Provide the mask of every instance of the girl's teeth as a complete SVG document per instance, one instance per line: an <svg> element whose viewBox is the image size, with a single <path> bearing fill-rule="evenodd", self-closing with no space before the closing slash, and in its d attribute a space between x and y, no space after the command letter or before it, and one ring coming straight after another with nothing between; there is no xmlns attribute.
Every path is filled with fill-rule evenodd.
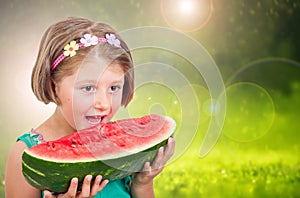
<svg viewBox="0 0 300 198"><path fill-rule="evenodd" d="M91 116L87 117L88 122L94 125L97 124L99 124L101 121L102 120L101 117L94 117Z"/></svg>

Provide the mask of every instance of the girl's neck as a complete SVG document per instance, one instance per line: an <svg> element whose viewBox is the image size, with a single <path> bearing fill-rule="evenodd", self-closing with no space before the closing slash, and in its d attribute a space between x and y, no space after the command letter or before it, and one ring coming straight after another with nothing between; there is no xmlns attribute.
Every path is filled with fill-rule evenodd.
<svg viewBox="0 0 300 198"><path fill-rule="evenodd" d="M76 130L70 126L61 113L59 109L60 108L56 108L55 112L50 116L48 120L47 120L38 127L36 129L37 132L41 133L46 141L49 141L54 140L69 134L75 132Z"/></svg>

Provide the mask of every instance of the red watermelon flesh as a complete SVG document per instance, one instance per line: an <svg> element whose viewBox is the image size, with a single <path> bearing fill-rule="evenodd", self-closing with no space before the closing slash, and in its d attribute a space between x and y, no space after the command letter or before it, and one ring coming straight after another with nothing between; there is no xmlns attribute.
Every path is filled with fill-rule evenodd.
<svg viewBox="0 0 300 198"><path fill-rule="evenodd" d="M145 162L153 160L159 147L166 145L168 138L174 133L176 124L174 120L166 116L154 115L149 115L144 117L131 119L119 120L112 123L100 124L91 128L78 131L55 141L51 141L40 144L24 151L22 157L22 172L27 182L33 186L42 190L46 189L55 192L66 192L72 178L77 177L79 184L78 190L80 190L84 178L87 174L91 174L94 178L98 175L102 175L104 179L113 180L123 178L141 170Z"/></svg>
<svg viewBox="0 0 300 198"><path fill-rule="evenodd" d="M140 118L136 118L120 120L110 123L100 124L88 129L81 130L57 140L48 142L38 145L27 151L30 155L49 160L53 160L61 162L72 161L72 162L81 161L79 162L90 161L93 159L102 160L118 158L145 150L157 144L171 136L175 129L175 124L174 120L168 117L152 114Z"/></svg>

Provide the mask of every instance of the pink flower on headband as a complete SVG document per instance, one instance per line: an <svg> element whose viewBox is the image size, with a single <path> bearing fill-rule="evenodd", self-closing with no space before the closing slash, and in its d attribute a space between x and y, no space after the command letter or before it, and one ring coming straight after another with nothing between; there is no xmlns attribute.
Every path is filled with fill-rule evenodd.
<svg viewBox="0 0 300 198"><path fill-rule="evenodd" d="M80 39L80 42L84 45L82 46L87 47L89 46L98 44L98 38L95 36L90 35L92 34L85 34L83 38Z"/></svg>
<svg viewBox="0 0 300 198"><path fill-rule="evenodd" d="M106 34L106 37L107 41L109 44L120 48L120 43L119 38L118 40L114 34Z"/></svg>
<svg viewBox="0 0 300 198"><path fill-rule="evenodd" d="M72 56L76 55L76 50L80 49L79 48L79 45L75 42L77 41L72 40L74 41L72 41L64 47L64 51L65 50L63 54L67 57L68 56L72 57Z"/></svg>

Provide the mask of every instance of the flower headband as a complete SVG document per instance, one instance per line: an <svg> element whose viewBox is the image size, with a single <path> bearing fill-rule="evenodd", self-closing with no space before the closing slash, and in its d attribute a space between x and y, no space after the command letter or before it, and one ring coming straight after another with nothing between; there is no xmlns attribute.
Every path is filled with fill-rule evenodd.
<svg viewBox="0 0 300 198"><path fill-rule="evenodd" d="M55 59L51 66L51 71L53 71L61 61L62 61L67 57L69 56L72 57L75 55L77 50L82 47L88 47L92 45L96 45L101 42L107 42L111 45L116 47L121 48L120 41L114 34L107 34L106 33L105 38L99 38L90 34L85 34L80 40L80 42L78 43L74 40L73 40L68 44L64 46L64 52L59 56Z"/></svg>

